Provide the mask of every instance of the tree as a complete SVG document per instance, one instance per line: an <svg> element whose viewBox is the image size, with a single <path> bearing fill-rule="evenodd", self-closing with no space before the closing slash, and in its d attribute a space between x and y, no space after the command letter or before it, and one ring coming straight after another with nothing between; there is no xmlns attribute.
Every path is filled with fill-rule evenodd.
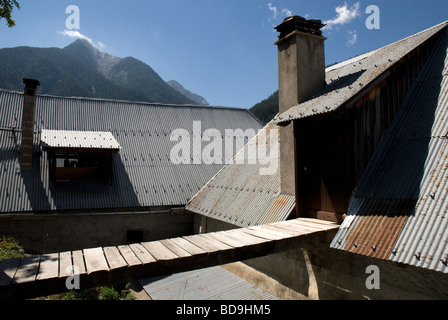
<svg viewBox="0 0 448 320"><path fill-rule="evenodd" d="M2 19L1 18L5 18L8 26L10 28L14 26L15 26L15 21L11 19L11 14L14 8L14 6L20 9L20 7L19 3L15 0L0 0L0 21Z"/></svg>

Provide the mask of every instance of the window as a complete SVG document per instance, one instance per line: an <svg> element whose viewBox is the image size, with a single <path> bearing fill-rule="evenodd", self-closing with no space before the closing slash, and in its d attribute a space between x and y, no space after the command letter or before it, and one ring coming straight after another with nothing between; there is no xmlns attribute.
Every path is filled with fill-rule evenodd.
<svg viewBox="0 0 448 320"><path fill-rule="evenodd" d="M111 174L110 170L112 160L110 155L106 152L90 153L92 152L57 152L55 155L55 173L54 182L89 182L100 181L109 182L109 174Z"/></svg>
<svg viewBox="0 0 448 320"><path fill-rule="evenodd" d="M143 241L143 230L128 230L127 233L127 242L130 243L139 243Z"/></svg>
<svg viewBox="0 0 448 320"><path fill-rule="evenodd" d="M42 130L41 135L41 142L42 150L47 152L49 167L50 182L54 185L58 183L75 183L98 182L112 183L112 170L113 154L119 151L121 147L110 132L94 132L72 131L46 130Z"/></svg>

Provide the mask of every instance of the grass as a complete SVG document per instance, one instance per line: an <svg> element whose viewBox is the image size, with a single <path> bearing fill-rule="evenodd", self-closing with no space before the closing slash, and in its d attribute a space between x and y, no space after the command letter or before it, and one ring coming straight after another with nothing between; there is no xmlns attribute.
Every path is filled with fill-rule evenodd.
<svg viewBox="0 0 448 320"><path fill-rule="evenodd" d="M135 298L130 291L129 284L124 285L106 286L90 289L73 290L65 293L48 296L43 298L45 300L135 300Z"/></svg>
<svg viewBox="0 0 448 320"><path fill-rule="evenodd" d="M10 237L2 236L0 239L0 261L5 259L9 259L23 257L27 255L25 251L14 238Z"/></svg>

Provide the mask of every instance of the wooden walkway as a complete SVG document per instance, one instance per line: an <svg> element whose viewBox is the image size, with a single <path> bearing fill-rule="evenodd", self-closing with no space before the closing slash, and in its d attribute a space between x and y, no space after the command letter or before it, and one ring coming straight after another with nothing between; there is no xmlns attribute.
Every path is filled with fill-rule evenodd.
<svg viewBox="0 0 448 320"><path fill-rule="evenodd" d="M301 218L272 224L233 230L188 236L151 242L138 243L113 247L95 248L5 260L0 262L0 299L20 299L38 297L67 291L66 282L74 284L73 269L81 289L114 284L126 283L131 281L181 272L234 262L267 255L293 248L309 235L338 229L338 225L328 222L305 218Z"/></svg>

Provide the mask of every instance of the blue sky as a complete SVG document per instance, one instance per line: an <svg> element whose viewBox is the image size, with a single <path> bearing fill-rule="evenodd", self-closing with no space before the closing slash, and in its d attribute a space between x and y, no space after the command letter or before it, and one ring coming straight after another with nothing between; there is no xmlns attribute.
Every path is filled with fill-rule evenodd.
<svg viewBox="0 0 448 320"><path fill-rule="evenodd" d="M0 22L0 48L22 46L47 47L64 47L80 37L85 37L103 51L122 58L132 56L148 64L166 81L176 79L186 88L205 97L211 105L248 108L266 98L278 89L277 52L274 44L278 36L274 29L287 15L298 15L312 19L320 19L328 24L324 31L326 38L326 64L338 62L383 46L448 20L448 1L444 0L367 0L352 1L326 0L130 0L125 1L109 0L18 0L21 6L20 10L13 11L13 19L17 22L14 28L7 28L4 18ZM66 21L70 14L65 13L68 5L77 5L80 11L79 29L66 30ZM370 5L376 5L380 11L380 29L368 29L365 24L370 15L365 9Z"/></svg>

